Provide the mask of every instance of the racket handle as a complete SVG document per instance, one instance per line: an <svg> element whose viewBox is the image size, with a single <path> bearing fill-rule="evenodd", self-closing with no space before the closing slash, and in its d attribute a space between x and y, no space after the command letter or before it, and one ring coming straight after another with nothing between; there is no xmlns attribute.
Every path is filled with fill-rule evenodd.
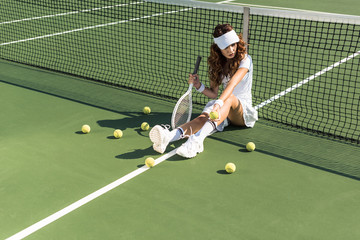
<svg viewBox="0 0 360 240"><path fill-rule="evenodd" d="M200 56L198 56L195 66L193 74L196 74L199 68L202 57Z"/></svg>

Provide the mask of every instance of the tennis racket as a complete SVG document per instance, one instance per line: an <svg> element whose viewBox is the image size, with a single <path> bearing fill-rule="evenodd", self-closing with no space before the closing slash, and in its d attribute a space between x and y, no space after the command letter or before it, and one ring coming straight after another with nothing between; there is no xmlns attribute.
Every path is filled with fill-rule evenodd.
<svg viewBox="0 0 360 240"><path fill-rule="evenodd" d="M185 123L189 122L191 117L192 111L192 90L193 84L189 84L189 87L187 91L177 102L175 106L172 114L171 123L172 129L174 129L180 126ZM196 74L198 70L201 60L201 56L198 56L193 73L194 74Z"/></svg>

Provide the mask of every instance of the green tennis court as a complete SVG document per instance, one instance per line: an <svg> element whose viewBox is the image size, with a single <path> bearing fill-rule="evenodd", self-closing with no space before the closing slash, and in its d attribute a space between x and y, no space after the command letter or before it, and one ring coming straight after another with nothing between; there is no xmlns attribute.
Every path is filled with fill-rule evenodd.
<svg viewBox="0 0 360 240"><path fill-rule="evenodd" d="M156 4L145 14L144 2L122 1L134 9L121 15L113 8L114 1L79 3L78 9L73 9L73 0L49 7L50 1L6 1L3 6L13 6L15 2L20 7L11 16L2 9L0 29L7 33L0 36L0 86L1 107L0 160L0 239L29 239L356 239L360 237L359 223L360 209L359 196L360 163L358 112L359 82L359 56L356 55L339 66L324 73L315 81L310 81L280 99L261 105L266 100L334 63L360 50L358 45L343 44L340 50L332 47L343 41L357 42L358 37L340 37L335 26L332 31L338 38L326 48L316 47L310 51L320 56L327 51L336 53L319 61L318 65L309 66L300 59L309 55L292 55L296 63L307 69L302 74L284 61L290 57L281 58L281 52L297 54L295 46L286 41L285 32L271 32L280 39L265 45L258 27L250 31L250 52L259 66L258 81L254 86L254 104L259 106L260 118L253 129L229 127L226 131L214 134L205 140L205 151L192 159L159 154L153 151L147 132L140 129L141 123L148 122L150 126L170 122L172 110L178 97L186 90L186 77L199 53L206 56L208 41L203 39L212 26L188 34L199 43L187 49L189 42L183 42L180 37L193 28L186 20L190 17L188 8L176 5L168 9ZM212 5L196 6L197 13L204 13L192 24L212 23L226 16L229 20L239 17L238 28L243 24L242 15L219 4L219 10L214 10ZM265 59L259 52L271 53L272 44L282 44L286 44L274 53L285 64L268 73L267 69L274 67L276 62L261 64ZM165 23L173 21L172 14L163 15L153 23L148 16L142 23L134 19L156 14L156 6L161 12L180 11L185 12L169 30ZM91 18L82 18L79 9L93 9L100 6L109 6L106 15L96 14ZM111 30L100 27L77 31L70 34L53 34L114 22L114 18L133 21L110 26ZM148 157L159 159L165 160L151 169L144 167L144 160ZM195 107L194 114L199 114L206 99L194 94ZM160 35L170 44L161 49L162 40L152 34L170 30L170 35ZM223 168L227 162L236 163L236 173L227 174ZM147 26L138 42L122 33L132 34ZM359 32L359 25L341 23L355 35ZM246 152L245 145L252 140L256 145L255 152ZM125 135L120 140L113 137L114 129L121 129ZM91 127L90 134L83 134L80 127L88 123ZM148 48L137 50L139 43L148 39ZM148 116L142 112L143 106L150 106L152 111ZM181 141L167 147L167 153L181 145ZM304 99L309 99L310 105L299 108ZM64 13L68 15L35 19L39 16L50 16ZM206 63L199 68L206 79ZM122 42L128 48L116 48L118 41ZM285 22L265 18L282 26ZM34 6L35 11L29 12L25 6ZM295 25L303 29L305 21ZM275 81L268 80L277 75L281 76ZM334 111L334 116L327 115L329 109ZM38 36L45 37L19 42ZM140 51L144 57L139 60ZM286 73L279 73L282 68Z"/></svg>

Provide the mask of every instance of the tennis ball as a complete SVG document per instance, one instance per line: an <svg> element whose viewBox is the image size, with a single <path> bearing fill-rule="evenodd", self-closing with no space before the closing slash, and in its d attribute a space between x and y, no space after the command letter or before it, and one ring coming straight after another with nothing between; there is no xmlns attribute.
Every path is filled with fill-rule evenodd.
<svg viewBox="0 0 360 240"><path fill-rule="evenodd" d="M149 126L150 127L148 123L147 122L143 122L141 125L141 129L145 131L149 130Z"/></svg>
<svg viewBox="0 0 360 240"><path fill-rule="evenodd" d="M123 132L119 129L116 129L113 134L115 138L121 138L123 136Z"/></svg>
<svg viewBox="0 0 360 240"><path fill-rule="evenodd" d="M219 116L218 112L214 111L210 112L210 119L214 120L219 118Z"/></svg>
<svg viewBox="0 0 360 240"><path fill-rule="evenodd" d="M151 111L150 107L146 106L143 108L144 115L145 114L150 114L151 112Z"/></svg>
<svg viewBox="0 0 360 240"><path fill-rule="evenodd" d="M88 133L89 133L91 129L90 130L90 126L85 124L86 125L83 125L81 129L83 133L87 134Z"/></svg>
<svg viewBox="0 0 360 240"><path fill-rule="evenodd" d="M149 157L147 159L146 157L145 164L146 166L150 168L152 168L154 166L155 162L155 160L153 158Z"/></svg>
<svg viewBox="0 0 360 240"><path fill-rule="evenodd" d="M227 163L225 166L225 168L226 172L231 174L232 173L236 171L236 167L234 163Z"/></svg>
<svg viewBox="0 0 360 240"><path fill-rule="evenodd" d="M246 144L246 147L247 151L251 152L255 150L256 147L254 143L252 142L250 142Z"/></svg>

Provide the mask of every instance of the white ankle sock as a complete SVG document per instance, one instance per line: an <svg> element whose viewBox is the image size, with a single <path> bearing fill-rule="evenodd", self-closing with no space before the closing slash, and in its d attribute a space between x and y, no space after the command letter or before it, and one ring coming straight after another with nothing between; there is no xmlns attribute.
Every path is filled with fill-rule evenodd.
<svg viewBox="0 0 360 240"><path fill-rule="evenodd" d="M181 139L182 135L183 135L183 131L182 128L177 128L175 129L170 132L171 138L170 142L173 142L178 140Z"/></svg>
<svg viewBox="0 0 360 240"><path fill-rule="evenodd" d="M204 125L195 135L200 141L204 141L205 138L209 135L216 129L217 125L217 123L209 120Z"/></svg>

